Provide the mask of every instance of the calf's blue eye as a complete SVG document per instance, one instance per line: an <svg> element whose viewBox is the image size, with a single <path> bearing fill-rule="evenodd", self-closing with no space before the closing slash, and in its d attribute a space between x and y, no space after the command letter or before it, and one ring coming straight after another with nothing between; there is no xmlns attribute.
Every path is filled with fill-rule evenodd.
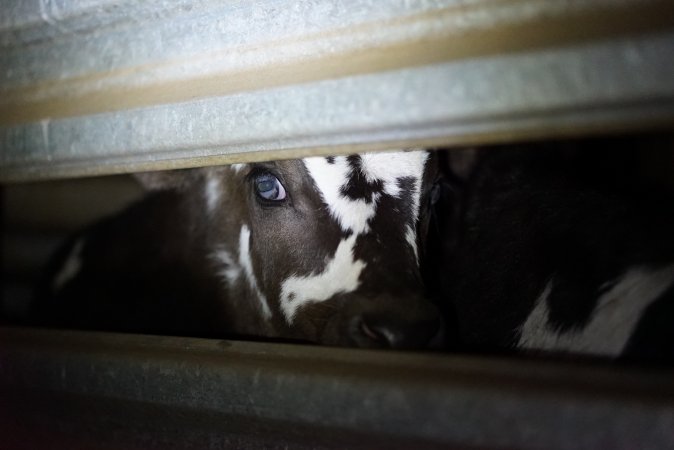
<svg viewBox="0 0 674 450"><path fill-rule="evenodd" d="M270 201L283 201L286 197L286 193L285 189L277 177L269 173L261 174L255 177L254 181L254 185L256 193L262 199Z"/></svg>

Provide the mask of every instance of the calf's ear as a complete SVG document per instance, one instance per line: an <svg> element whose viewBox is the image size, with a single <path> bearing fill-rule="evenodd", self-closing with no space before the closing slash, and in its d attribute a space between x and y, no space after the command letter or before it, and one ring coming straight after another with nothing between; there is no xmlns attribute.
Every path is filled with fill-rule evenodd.
<svg viewBox="0 0 674 450"><path fill-rule="evenodd" d="M201 169L179 169L177 170L172 170L145 172L135 173L134 176L144 189L151 191L162 190L176 190L183 189L198 181L201 177Z"/></svg>

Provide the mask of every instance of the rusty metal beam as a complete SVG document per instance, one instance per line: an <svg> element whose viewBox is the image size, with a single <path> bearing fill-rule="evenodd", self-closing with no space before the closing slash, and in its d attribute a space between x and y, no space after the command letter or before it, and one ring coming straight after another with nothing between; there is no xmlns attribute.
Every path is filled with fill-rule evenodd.
<svg viewBox="0 0 674 450"><path fill-rule="evenodd" d="M671 369L640 369L588 363L584 364L342 349L295 345L11 328L0 328L0 447L5 448L219 448L226 446L242 448L370 448L381 445L390 448L501 448L596 449L670 448L674 443L674 379Z"/></svg>

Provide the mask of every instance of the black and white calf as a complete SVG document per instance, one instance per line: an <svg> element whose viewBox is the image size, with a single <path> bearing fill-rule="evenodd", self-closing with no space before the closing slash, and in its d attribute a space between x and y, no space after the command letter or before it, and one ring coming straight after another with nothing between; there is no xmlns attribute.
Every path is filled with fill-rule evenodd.
<svg viewBox="0 0 674 450"><path fill-rule="evenodd" d="M425 347L439 334L441 322L437 310L424 297L419 264L420 253L425 237L430 189L436 173L435 157L424 150L395 152L234 165L139 175L143 183L154 191L144 201L78 235L63 250L50 270L38 303L43 323L78 327L132 331L262 336L305 340L328 344L367 347Z"/></svg>
<svg viewBox="0 0 674 450"><path fill-rule="evenodd" d="M450 154L461 174L449 174L453 181L447 186L444 206L446 227L444 257L441 272L445 314L452 318L455 347L491 351L516 349L526 352L541 352L674 361L674 199L664 190L639 177L639 162L647 155L645 148L638 154L634 141L624 140L593 140L580 144L552 144L473 150Z"/></svg>

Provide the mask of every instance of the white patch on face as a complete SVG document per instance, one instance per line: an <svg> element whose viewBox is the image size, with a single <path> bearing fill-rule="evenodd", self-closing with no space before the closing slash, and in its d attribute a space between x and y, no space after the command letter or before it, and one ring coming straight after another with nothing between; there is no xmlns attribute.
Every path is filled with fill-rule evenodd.
<svg viewBox="0 0 674 450"><path fill-rule="evenodd" d="M361 154L362 163L361 168L367 180L372 182L378 180L382 181L384 191L389 195L397 198L400 194L400 187L398 181L402 178L409 178L413 179L411 196L412 200L412 217L409 222L416 225L418 220L421 197L421 187L429 152L422 150L417 151ZM417 264L419 264L416 227L408 225L405 228L405 239L413 250Z"/></svg>
<svg viewBox="0 0 674 450"><path fill-rule="evenodd" d="M250 231L247 225L243 225L240 232L239 247L239 264L243 269L250 288L254 291L258 298L260 303L262 314L265 319L271 319L272 314L265 296L260 290L254 273L251 256L250 255Z"/></svg>
<svg viewBox="0 0 674 450"><path fill-rule="evenodd" d="M360 199L355 200L342 195L340 189L348 183L351 169L346 157L339 156L334 158L334 164L329 164L325 157L317 157L305 158L303 161L320 192L324 202L328 207L331 214L337 221L344 232L350 231L358 235L369 231L368 221L375 216L378 198L376 193L372 202L368 203Z"/></svg>
<svg viewBox="0 0 674 450"><path fill-rule="evenodd" d="M416 232L414 228L408 225L406 227L406 232L405 237L408 244L412 248L415 258L418 266L419 262L418 251L416 239Z"/></svg>
<svg viewBox="0 0 674 450"><path fill-rule="evenodd" d="M81 269L82 264L81 253L85 243L84 239L79 239L74 245L65 263L52 282L52 289L56 291L60 290L67 283L74 278Z"/></svg>
<svg viewBox="0 0 674 450"><path fill-rule="evenodd" d="M608 356L617 356L621 354L634 330L646 307L664 293L674 283L674 264L652 271L642 267L636 267L629 270L615 283L611 283L612 287L600 297L591 319L582 330L570 330L562 333L549 325L549 312L547 300L554 287L553 279L549 282L537 300L534 308L521 328L521 334L518 344L519 348L580 353Z"/></svg>
<svg viewBox="0 0 674 450"><path fill-rule="evenodd" d="M221 268L218 273L227 283L229 287L234 284L241 276L241 266L235 263L232 254L222 247L213 252L211 257L221 265Z"/></svg>
<svg viewBox="0 0 674 450"><path fill-rule="evenodd" d="M330 164L325 157L305 158L303 161L331 214L338 222L342 230L346 232L351 231L357 235L369 232L369 227L368 223L375 215L380 194L374 194L371 203L361 199L354 200L341 194L341 190L348 183L352 169L345 156L334 157L334 163ZM384 193L397 198L400 194L399 179L409 177L414 179L412 198L413 213L412 224L417 222L420 199L420 187L428 155L427 151L398 152L361 154L361 170L365 178L371 182L382 181Z"/></svg>
<svg viewBox="0 0 674 450"><path fill-rule="evenodd" d="M360 275L366 264L359 260L354 260L353 251L357 237L354 233L342 241L338 246L334 256L327 264L324 270L320 273L307 276L291 276L283 282L281 292L280 305L288 324L292 323L298 308L304 305L327 300L337 294L353 292L358 288Z"/></svg>
<svg viewBox="0 0 674 450"><path fill-rule="evenodd" d="M383 182L384 191L389 195L394 197L398 197L400 193L400 188L397 181L401 178L415 178L417 191L419 190L420 181L423 177L426 162L428 158L428 152L421 150L414 151L404 151L380 153L369 153L361 154L362 165L361 168L367 180L371 182L379 180ZM416 197L417 204L415 210L418 209L419 197Z"/></svg>
<svg viewBox="0 0 674 450"><path fill-rule="evenodd" d="M237 174L247 166L247 164L241 163L237 164L233 164L230 166L234 171Z"/></svg>
<svg viewBox="0 0 674 450"><path fill-rule="evenodd" d="M221 197L222 187L220 177L216 176L217 175L209 172L208 178L205 184L204 191L206 202L208 212L211 213L215 210L219 202Z"/></svg>

